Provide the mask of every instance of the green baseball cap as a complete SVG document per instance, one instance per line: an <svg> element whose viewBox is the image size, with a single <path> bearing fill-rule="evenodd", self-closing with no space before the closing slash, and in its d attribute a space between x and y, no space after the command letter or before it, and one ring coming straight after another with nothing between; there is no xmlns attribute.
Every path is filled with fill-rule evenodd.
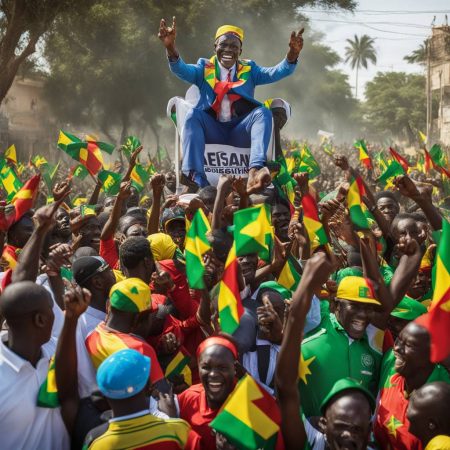
<svg viewBox="0 0 450 450"><path fill-rule="evenodd" d="M354 390L360 391L365 395L369 402L372 413L375 408L375 400L373 396L368 389L367 389L357 381L351 378L347 377L348 378L343 378L337 381L332 388L321 404L320 409L323 415L324 415L327 408L329 404L333 399L335 397L345 391Z"/></svg>
<svg viewBox="0 0 450 450"><path fill-rule="evenodd" d="M392 316L402 319L411 321L424 314L427 312L427 308L422 304L418 301L411 298L406 295L399 303L395 309L391 313Z"/></svg>
<svg viewBox="0 0 450 450"><path fill-rule="evenodd" d="M274 281L269 281L262 283L260 286L260 292L265 289L269 289L273 290L277 292L286 300L291 299L292 297L292 293L291 291L280 284Z"/></svg>

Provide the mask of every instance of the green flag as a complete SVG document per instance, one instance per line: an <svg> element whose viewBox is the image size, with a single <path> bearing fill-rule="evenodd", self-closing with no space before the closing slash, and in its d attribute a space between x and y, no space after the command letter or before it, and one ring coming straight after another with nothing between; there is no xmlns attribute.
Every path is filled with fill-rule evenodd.
<svg viewBox="0 0 450 450"><path fill-rule="evenodd" d="M122 177L120 174L107 170L103 170L98 173L98 178L102 183L102 189L106 194L111 196L116 195L119 193L121 181L122 181Z"/></svg>
<svg viewBox="0 0 450 450"><path fill-rule="evenodd" d="M77 165L79 166L75 166L75 167L73 170L73 176L74 176L81 179L82 180L84 180L89 173L85 166L84 166L81 164Z"/></svg>
<svg viewBox="0 0 450 450"><path fill-rule="evenodd" d="M14 170L10 167L6 166L2 166L0 170L0 180L7 194L7 201L10 202L14 197L17 192L22 188L23 184L18 177Z"/></svg>
<svg viewBox="0 0 450 450"><path fill-rule="evenodd" d="M301 159L300 164L298 171L301 172L305 172L309 174L310 179L314 178L320 174L320 169L319 165L313 156L308 146L304 145L301 151L300 155Z"/></svg>
<svg viewBox="0 0 450 450"><path fill-rule="evenodd" d="M121 146L121 149L128 161L130 159L131 155L137 148L141 146L141 142L140 141L137 137L133 136L128 136L126 139L125 143Z"/></svg>
<svg viewBox="0 0 450 450"><path fill-rule="evenodd" d="M207 235L211 230L210 225L202 209L198 209L195 214L187 232L186 236L185 251L186 273L189 285L192 289L204 289L205 287L203 277L205 269L204 267L203 256L207 251L211 249L211 245L207 239Z"/></svg>
<svg viewBox="0 0 450 450"><path fill-rule="evenodd" d="M389 188L393 186L393 179L398 176L404 175L405 172L402 166L396 161L392 160L386 170L378 177L376 181L380 183L384 189Z"/></svg>
<svg viewBox="0 0 450 450"><path fill-rule="evenodd" d="M234 213L234 236L236 247L236 256L243 256L252 253L257 253L262 260L266 261L270 261L273 244L273 229L271 221L271 217L270 206L265 204L260 204L256 206L240 210Z"/></svg>
<svg viewBox="0 0 450 450"><path fill-rule="evenodd" d="M136 188L138 192L140 192L144 189L145 185L149 180L150 176L147 170L139 163L137 163L134 168L131 174L131 184Z"/></svg>

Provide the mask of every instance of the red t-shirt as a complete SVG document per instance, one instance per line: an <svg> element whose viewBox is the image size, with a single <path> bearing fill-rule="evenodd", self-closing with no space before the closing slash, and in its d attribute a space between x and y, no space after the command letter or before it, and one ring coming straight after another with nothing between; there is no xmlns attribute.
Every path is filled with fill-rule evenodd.
<svg viewBox="0 0 450 450"><path fill-rule="evenodd" d="M117 249L116 244L113 237L105 240L100 240L99 254L108 264L112 269L119 269L119 258Z"/></svg>
<svg viewBox="0 0 450 450"><path fill-rule="evenodd" d="M193 431L197 433L200 439L200 449L212 449L216 448L215 437L209 425L216 416L220 409L212 410L207 403L205 391L202 384L197 384L192 386L177 396L180 410L180 417L188 422L191 426Z"/></svg>

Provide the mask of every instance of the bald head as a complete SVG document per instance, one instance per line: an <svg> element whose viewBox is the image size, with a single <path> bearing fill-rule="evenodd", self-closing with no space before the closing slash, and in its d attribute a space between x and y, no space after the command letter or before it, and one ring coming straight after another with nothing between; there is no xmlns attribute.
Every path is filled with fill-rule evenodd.
<svg viewBox="0 0 450 450"><path fill-rule="evenodd" d="M407 413L408 420L410 421L410 432L418 437L424 445L435 436L441 434L450 435L450 423L448 409L450 402L450 384L440 381L425 384L420 388L415 391L410 400Z"/></svg>
<svg viewBox="0 0 450 450"><path fill-rule="evenodd" d="M30 281L23 281L8 286L1 295L0 302L0 313L6 320L10 326L21 321L34 313L48 313L52 308L52 300L50 294L45 288Z"/></svg>

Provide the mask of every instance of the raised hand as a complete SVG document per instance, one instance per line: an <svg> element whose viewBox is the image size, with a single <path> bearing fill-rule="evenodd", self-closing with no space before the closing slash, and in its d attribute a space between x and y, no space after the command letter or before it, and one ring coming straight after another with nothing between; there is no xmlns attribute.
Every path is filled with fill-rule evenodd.
<svg viewBox="0 0 450 450"><path fill-rule="evenodd" d="M308 193L309 185L309 174L305 172L301 172L303 173L298 173L294 174L294 178L297 183L299 189L302 196Z"/></svg>
<svg viewBox="0 0 450 450"><path fill-rule="evenodd" d="M158 391L158 395L159 399L158 404L158 409L166 414L170 417L177 417L177 410L175 401L174 396L173 387L170 383L169 393L163 393Z"/></svg>
<svg viewBox="0 0 450 450"><path fill-rule="evenodd" d="M118 196L120 199L124 199L128 198L131 194L131 181L124 181L126 182L121 182L119 190Z"/></svg>
<svg viewBox="0 0 450 450"><path fill-rule="evenodd" d="M287 57L288 61L291 62L295 62L299 55L303 47L303 38L304 28L303 28L297 33L293 30L290 37L289 46L289 51Z"/></svg>
<svg viewBox="0 0 450 450"><path fill-rule="evenodd" d="M406 175L396 177L393 181L393 183L400 193L405 196L412 199L418 198L421 195L415 183L411 179L411 178Z"/></svg>
<svg viewBox="0 0 450 450"><path fill-rule="evenodd" d="M168 355L172 354L176 352L180 346L180 342L179 340L174 333L170 332L163 335L160 340L159 347L159 349L163 355Z"/></svg>
<svg viewBox="0 0 450 450"><path fill-rule="evenodd" d="M304 270L302 280L304 279L315 291L319 291L324 283L328 280L329 276L335 268L336 262L334 256L322 251L316 251L307 261ZM297 289L302 288L302 282Z"/></svg>
<svg viewBox="0 0 450 450"><path fill-rule="evenodd" d="M50 252L46 262L46 271L48 275L58 275L60 270L62 266L71 266L71 261L70 259L73 253L70 244L60 243L56 244L50 248Z"/></svg>
<svg viewBox="0 0 450 450"><path fill-rule="evenodd" d="M71 182L69 181L64 181L59 183L58 183L53 187L52 192L53 197L55 202L61 199L61 198L65 198L70 192L71 188Z"/></svg>
<svg viewBox="0 0 450 450"><path fill-rule="evenodd" d="M33 217L33 219L38 227L42 229L49 230L56 222L55 216L56 212L61 204L65 198L70 192L70 188L65 190L59 200L51 204L43 206L36 211Z"/></svg>
<svg viewBox="0 0 450 450"><path fill-rule="evenodd" d="M64 297L65 313L66 318L71 319L76 319L83 314L86 310L90 303L91 297L91 293L87 289L77 286L66 293Z"/></svg>
<svg viewBox="0 0 450 450"><path fill-rule="evenodd" d="M162 192L165 185L165 176L162 174L154 174L150 181L151 186L154 196L160 196Z"/></svg>
<svg viewBox="0 0 450 450"><path fill-rule="evenodd" d="M174 15L173 20L171 28L167 26L165 19L161 19L159 28L158 37L161 41L166 49L174 49L175 45L176 35L176 19Z"/></svg>
<svg viewBox="0 0 450 450"><path fill-rule="evenodd" d="M143 146L141 145L134 150L130 157L129 165L133 167L136 165L137 160L139 153L143 150Z"/></svg>
<svg viewBox="0 0 450 450"><path fill-rule="evenodd" d="M258 324L260 329L270 341L276 343L280 343L282 339L282 334L283 326L282 322L280 318L276 312L267 294L263 294L262 298L263 306L257 308L257 314Z"/></svg>
<svg viewBox="0 0 450 450"><path fill-rule="evenodd" d="M345 171L349 169L349 165L347 157L346 157L342 155L337 155L334 159L334 161L335 165Z"/></svg>
<svg viewBox="0 0 450 450"><path fill-rule="evenodd" d="M153 290L156 293L165 295L173 290L175 286L173 281L168 272L163 271L159 272L155 271L152 275L151 280L154 286Z"/></svg>

